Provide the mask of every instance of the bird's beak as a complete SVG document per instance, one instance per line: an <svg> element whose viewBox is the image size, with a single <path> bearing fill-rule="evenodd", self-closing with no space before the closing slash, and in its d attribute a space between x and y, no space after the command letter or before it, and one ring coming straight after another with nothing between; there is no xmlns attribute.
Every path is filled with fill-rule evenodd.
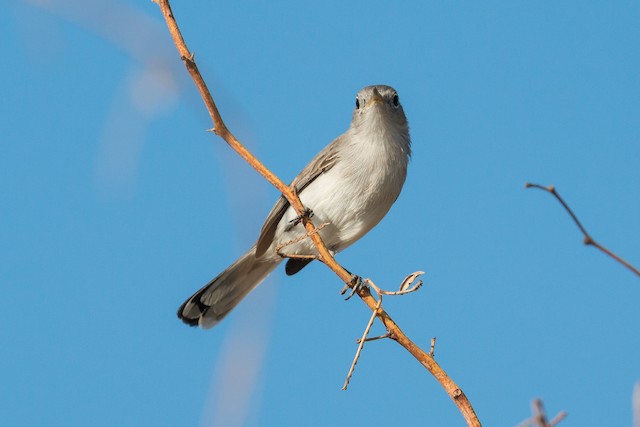
<svg viewBox="0 0 640 427"><path fill-rule="evenodd" d="M369 101L369 105L372 106L379 103L381 104L384 102L382 97L376 88L373 89L373 94L370 100Z"/></svg>

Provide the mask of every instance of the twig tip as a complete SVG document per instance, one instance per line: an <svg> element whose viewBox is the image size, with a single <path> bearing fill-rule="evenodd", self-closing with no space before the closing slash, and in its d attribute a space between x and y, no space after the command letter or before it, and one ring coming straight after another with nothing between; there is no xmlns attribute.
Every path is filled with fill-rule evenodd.
<svg viewBox="0 0 640 427"><path fill-rule="evenodd" d="M436 338L435 336L431 338L431 344L429 354L433 359L435 356L435 352Z"/></svg>

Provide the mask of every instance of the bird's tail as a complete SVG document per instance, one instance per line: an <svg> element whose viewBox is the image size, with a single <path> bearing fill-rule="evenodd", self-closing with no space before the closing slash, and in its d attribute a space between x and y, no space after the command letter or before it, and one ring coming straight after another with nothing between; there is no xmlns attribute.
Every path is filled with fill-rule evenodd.
<svg viewBox="0 0 640 427"><path fill-rule="evenodd" d="M279 264L280 260L268 259L267 257L255 258L255 246L246 253L224 271L189 298L179 308L177 314L182 321L191 326L199 326L205 329L213 327L223 318L252 290L263 281L270 272Z"/></svg>

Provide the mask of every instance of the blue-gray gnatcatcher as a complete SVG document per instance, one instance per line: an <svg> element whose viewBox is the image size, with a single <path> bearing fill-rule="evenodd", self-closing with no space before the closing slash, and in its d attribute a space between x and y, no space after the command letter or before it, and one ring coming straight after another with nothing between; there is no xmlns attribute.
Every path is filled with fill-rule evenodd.
<svg viewBox="0 0 640 427"><path fill-rule="evenodd" d="M350 128L321 151L292 182L304 206L312 210L312 222L317 227L326 224L318 231L329 250L336 253L351 245L374 227L386 214L399 195L405 181L410 153L410 140L408 124L397 93L391 86L377 85L365 87L358 92ZM211 328L224 317L284 259L281 254L313 255L317 252L302 223L285 198L281 196L272 209L263 226L256 244L245 254L181 305L177 316L188 325ZM312 259L288 258L285 271L289 275L295 274L307 265Z"/></svg>

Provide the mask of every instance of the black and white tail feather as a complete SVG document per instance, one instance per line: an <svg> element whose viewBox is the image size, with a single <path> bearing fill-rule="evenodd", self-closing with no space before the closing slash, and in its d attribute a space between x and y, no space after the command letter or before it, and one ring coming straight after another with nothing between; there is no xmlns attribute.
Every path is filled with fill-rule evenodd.
<svg viewBox="0 0 640 427"><path fill-rule="evenodd" d="M268 276L279 263L255 258L255 246L219 275L198 291L186 301L182 305L178 310L178 316L182 321L191 326L199 326L205 329L213 327L229 313L236 305Z"/></svg>

